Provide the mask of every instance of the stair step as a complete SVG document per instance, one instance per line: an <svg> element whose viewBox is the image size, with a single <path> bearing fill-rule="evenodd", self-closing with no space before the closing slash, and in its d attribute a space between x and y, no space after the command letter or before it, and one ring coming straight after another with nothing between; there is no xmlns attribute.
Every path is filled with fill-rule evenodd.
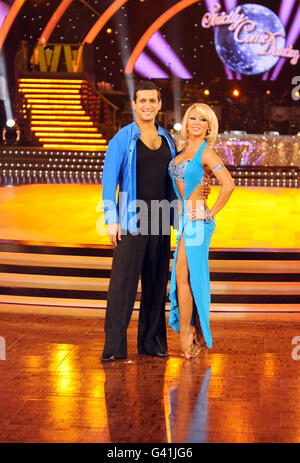
<svg viewBox="0 0 300 463"><path fill-rule="evenodd" d="M29 288L39 288L90 291L108 291L109 282L109 278L96 278L43 275L34 275L11 273L0 273L0 287ZM300 301L300 291L298 282L239 282L233 281L219 282L211 281L211 294L223 294L242 295L246 294L255 295L299 295L299 303ZM141 291L141 286L139 282L138 291Z"/></svg>
<svg viewBox="0 0 300 463"><path fill-rule="evenodd" d="M0 303L53 305L69 307L105 308L112 262L112 248L95 246L68 246L43 243L35 244L27 244L20 242L1 242L0 247ZM262 312L285 311L300 311L300 252L296 250L277 250L211 249L209 255L209 264L211 280L211 310L220 311L258 311ZM137 308L141 295L141 283L139 282L136 300ZM173 263L171 257L170 271Z"/></svg>
<svg viewBox="0 0 300 463"><path fill-rule="evenodd" d="M3 295L0 294L0 304L9 304L8 308L10 311L17 310L18 306L22 307L26 304L31 311L33 306L42 306L52 314L55 307L65 307L67 312L69 308L101 309L105 310L107 305L106 299L90 300L85 299L57 298L38 297L32 296L31 297ZM234 312L238 313L253 312L273 312L296 313L300 311L300 304L295 304L291 305L285 304L273 304L271 308L269 304L259 304L243 303L245 304L237 303L211 303L210 308L210 312ZM137 301L134 304L134 310L138 310L141 302ZM166 301L166 311L170 311L170 303Z"/></svg>
<svg viewBox="0 0 300 463"><path fill-rule="evenodd" d="M26 252L22 253L14 252L0 252L0 265L20 265L20 261L24 267L28 266L53 267L96 269L111 270L112 257L99 256L44 254ZM209 266L210 272L228 273L265 274L276 274L280 273L291 274L300 274L300 261L290 261L286 260L281 261L255 260L252 261L248 260L243 261L239 260L223 260L209 259ZM173 259L170 260L170 271L172 267Z"/></svg>

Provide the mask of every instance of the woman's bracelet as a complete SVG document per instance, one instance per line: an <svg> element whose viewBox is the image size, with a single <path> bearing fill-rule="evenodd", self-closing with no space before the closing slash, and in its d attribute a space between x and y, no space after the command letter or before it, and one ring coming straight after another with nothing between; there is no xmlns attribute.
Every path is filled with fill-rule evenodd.
<svg viewBox="0 0 300 463"><path fill-rule="evenodd" d="M211 217L210 212L207 208L206 214L206 218L210 221L215 220L213 219L215 218Z"/></svg>

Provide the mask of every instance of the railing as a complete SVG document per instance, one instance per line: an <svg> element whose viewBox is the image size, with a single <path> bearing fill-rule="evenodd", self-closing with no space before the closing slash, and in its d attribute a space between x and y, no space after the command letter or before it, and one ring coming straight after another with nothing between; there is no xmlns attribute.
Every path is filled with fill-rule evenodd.
<svg viewBox="0 0 300 463"><path fill-rule="evenodd" d="M82 103L84 108L95 124L107 139L109 139L116 133L119 128L119 125L117 119L117 112L119 108L111 102L89 81L87 81L86 89L83 86L82 99Z"/></svg>

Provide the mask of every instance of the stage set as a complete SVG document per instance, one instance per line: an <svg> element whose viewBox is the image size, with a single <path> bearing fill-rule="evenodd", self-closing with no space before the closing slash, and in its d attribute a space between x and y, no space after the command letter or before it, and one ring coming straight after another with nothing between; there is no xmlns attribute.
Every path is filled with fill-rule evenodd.
<svg viewBox="0 0 300 463"><path fill-rule="evenodd" d="M279 443L300 442L300 353L300 192L300 146L299 77L295 76L299 56L300 4L297 0L254 3L230 0L219 1L165 0L154 6L150 0L111 0L106 2L73 0L51 1L44 5L31 0L17 0L10 2L0 1L1 101L2 141L0 151L0 443L103 443L114 444ZM211 290L210 322L213 340L213 349L203 348L198 357L188 361L181 358L179 335L167 326L169 358L162 359L137 354L136 340L141 292L140 283L128 332L128 359L106 364L99 362L104 343L104 324L113 253L104 222L102 194L102 173L108 143L114 134L134 118L130 103L136 82L151 78L162 91L163 105L157 121L170 131L176 142L180 137L180 121L187 108L197 100L212 106L219 120L220 132L214 148L234 178L235 189L229 203L216 217L216 228L209 251ZM221 185L212 177L208 205L215 203ZM269 36L278 38L275 51L262 36L267 28ZM177 232L171 228L170 274ZM251 33L240 25L247 19L253 27ZM165 318L168 322L170 305L167 297ZM210 64L204 71L202 61Z"/></svg>

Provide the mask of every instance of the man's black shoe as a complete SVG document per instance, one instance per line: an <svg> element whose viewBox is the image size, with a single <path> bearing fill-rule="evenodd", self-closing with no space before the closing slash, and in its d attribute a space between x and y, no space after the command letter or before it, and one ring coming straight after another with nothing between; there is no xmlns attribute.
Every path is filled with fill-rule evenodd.
<svg viewBox="0 0 300 463"><path fill-rule="evenodd" d="M156 357L165 358L166 358L170 355L166 352L157 352L154 354L152 354L152 356Z"/></svg>
<svg viewBox="0 0 300 463"><path fill-rule="evenodd" d="M141 355L145 355L155 357L164 358L166 358L170 355L166 352L157 352L153 353L139 352Z"/></svg>
<svg viewBox="0 0 300 463"><path fill-rule="evenodd" d="M113 354L102 354L101 361L102 362L113 362L117 360L117 357Z"/></svg>

